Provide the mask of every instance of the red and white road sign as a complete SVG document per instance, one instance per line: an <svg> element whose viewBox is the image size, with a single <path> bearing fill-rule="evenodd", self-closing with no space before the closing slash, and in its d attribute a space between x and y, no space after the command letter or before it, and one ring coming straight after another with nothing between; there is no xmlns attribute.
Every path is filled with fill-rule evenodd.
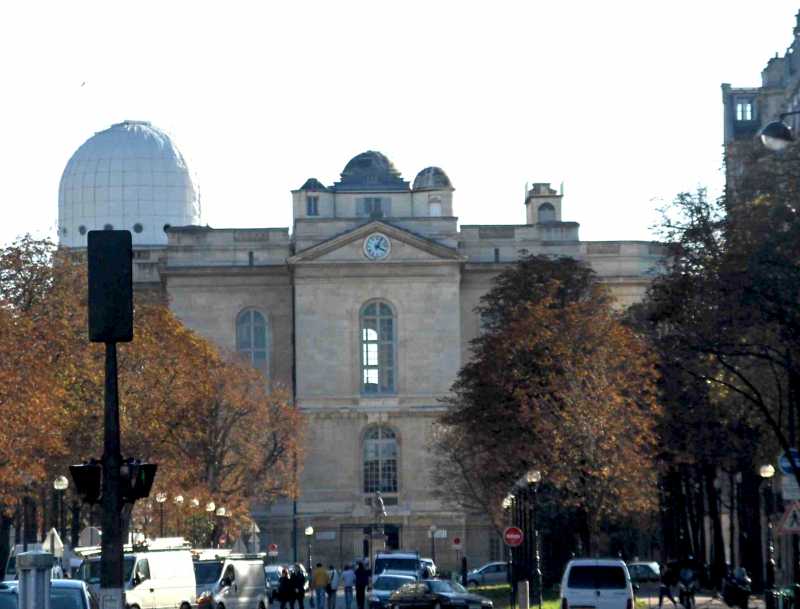
<svg viewBox="0 0 800 609"><path fill-rule="evenodd" d="M278 554L278 545L273 543L268 545L268 553L267 551L268 556L277 556Z"/></svg>
<svg viewBox="0 0 800 609"><path fill-rule="evenodd" d="M510 547L517 547L521 545L523 541L523 533L521 529L517 527L508 527L504 530L503 537L505 544Z"/></svg>
<svg viewBox="0 0 800 609"><path fill-rule="evenodd" d="M463 547L461 538L457 536L452 539L452 549L458 551L462 550Z"/></svg>

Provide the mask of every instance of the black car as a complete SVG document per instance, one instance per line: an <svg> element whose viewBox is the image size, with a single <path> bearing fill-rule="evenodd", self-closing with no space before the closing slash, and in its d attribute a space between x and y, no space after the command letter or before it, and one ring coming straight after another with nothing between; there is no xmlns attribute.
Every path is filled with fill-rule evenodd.
<svg viewBox="0 0 800 609"><path fill-rule="evenodd" d="M490 600L469 592L457 582L446 580L429 579L403 585L390 595L388 603L389 609L420 609L424 608L437 609L453 608L466 609L492 609L493 605Z"/></svg>

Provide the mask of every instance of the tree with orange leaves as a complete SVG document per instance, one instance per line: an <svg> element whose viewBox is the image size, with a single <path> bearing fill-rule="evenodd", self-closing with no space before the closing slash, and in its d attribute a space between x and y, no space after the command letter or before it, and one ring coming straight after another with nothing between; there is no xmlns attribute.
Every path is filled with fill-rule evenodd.
<svg viewBox="0 0 800 609"><path fill-rule="evenodd" d="M619 320L606 293L595 281L591 270L574 260L529 256L497 277L496 285L483 299L479 311L486 331L473 342L473 359L461 369L438 435L439 466L436 476L443 493L470 509L488 513L498 527L502 526L501 500L530 468L541 470L547 483L557 491L563 506L572 509L575 529L585 549L590 550L600 524L608 519L649 511L655 506L654 423L659 411L655 399L655 365L646 343Z"/></svg>

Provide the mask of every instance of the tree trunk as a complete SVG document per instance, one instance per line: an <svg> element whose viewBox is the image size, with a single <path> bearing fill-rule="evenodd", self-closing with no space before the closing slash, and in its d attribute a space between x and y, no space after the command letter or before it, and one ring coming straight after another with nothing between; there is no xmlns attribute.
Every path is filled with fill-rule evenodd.
<svg viewBox="0 0 800 609"><path fill-rule="evenodd" d="M0 582L4 579L7 561L11 550L10 539L10 534L13 518L7 514L3 509L4 506L0 506Z"/></svg>
<svg viewBox="0 0 800 609"><path fill-rule="evenodd" d="M730 555L730 563L731 567L737 566L736 555L735 519L736 501L736 485L734 473L729 473L729 543Z"/></svg>

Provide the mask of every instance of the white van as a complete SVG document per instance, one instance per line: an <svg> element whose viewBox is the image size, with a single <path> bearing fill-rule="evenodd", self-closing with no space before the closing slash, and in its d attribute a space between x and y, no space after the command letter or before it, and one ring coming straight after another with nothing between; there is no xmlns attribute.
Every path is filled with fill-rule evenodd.
<svg viewBox="0 0 800 609"><path fill-rule="evenodd" d="M249 558L232 555L224 558L195 560L194 566L197 585L197 606L202 609L206 607L230 609L265 609L270 605L263 560L259 558Z"/></svg>
<svg viewBox="0 0 800 609"><path fill-rule="evenodd" d="M622 560L610 559L574 559L567 564L562 578L560 590L561 609L634 609L635 605L634 591L626 565Z"/></svg>
<svg viewBox="0 0 800 609"><path fill-rule="evenodd" d="M191 552L187 549L168 549L126 552L123 561L123 576L126 608L135 609L155 609L168 608L190 609L195 606L196 595L195 579ZM100 581L100 555L95 555L86 559L80 568L78 578L86 582L95 593L99 593Z"/></svg>

